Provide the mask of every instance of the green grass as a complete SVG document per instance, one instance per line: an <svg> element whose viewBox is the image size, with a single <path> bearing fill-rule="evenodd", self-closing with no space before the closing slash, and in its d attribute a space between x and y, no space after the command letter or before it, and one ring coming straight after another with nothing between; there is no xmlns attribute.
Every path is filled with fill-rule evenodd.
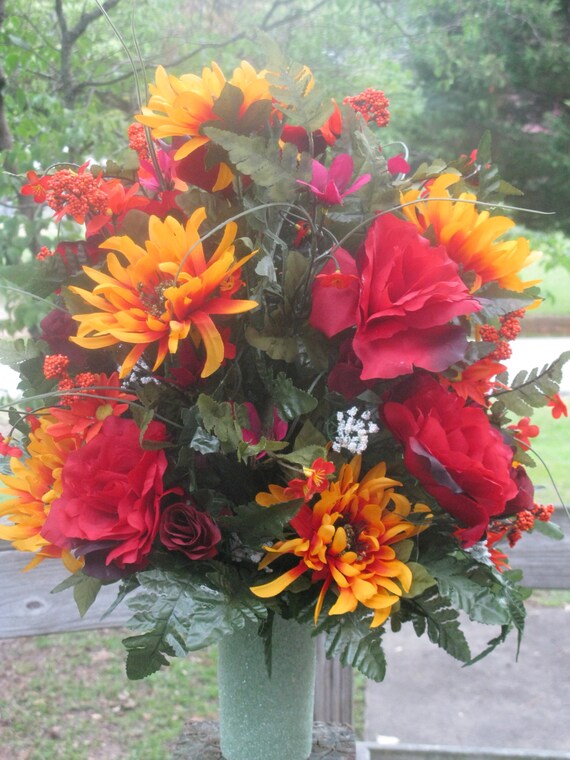
<svg viewBox="0 0 570 760"><path fill-rule="evenodd" d="M559 505L563 503L570 506L570 469L568 465L568 459L570 452L570 418L562 417L556 420L552 417L550 408L544 407L533 411L532 422L540 427L540 434L537 438L531 439L532 448L541 459L543 463L537 460L537 467L529 468L528 472L535 485L535 498L538 503ZM564 400L570 407L570 397L566 396Z"/></svg>
<svg viewBox="0 0 570 760"><path fill-rule="evenodd" d="M532 250L542 252L543 256L539 261L521 271L520 276L523 281L538 279L542 280L540 287L545 300L539 309L532 316L570 316L570 299L568 295L570 291L570 239L559 232L541 232L516 226L507 237L525 236L530 240Z"/></svg>
<svg viewBox="0 0 570 760"><path fill-rule="evenodd" d="M216 718L217 711L216 650L212 649L196 653L182 660L174 660L171 667L143 681L127 681L124 666L123 632L117 630L73 633L0 642L0 656L2 663L0 698L0 758L4 747L10 749L10 759L41 760L161 760L169 756L168 744L177 738L184 722L190 718Z"/></svg>

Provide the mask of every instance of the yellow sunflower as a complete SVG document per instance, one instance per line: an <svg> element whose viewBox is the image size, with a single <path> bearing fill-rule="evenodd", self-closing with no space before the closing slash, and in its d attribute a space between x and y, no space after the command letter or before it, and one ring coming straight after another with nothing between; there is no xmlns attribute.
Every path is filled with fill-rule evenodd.
<svg viewBox="0 0 570 760"><path fill-rule="evenodd" d="M154 138L177 137L189 137L174 154L174 160L180 160L208 143L211 139L201 133L201 129L205 123L223 121L215 111L215 105L227 83L241 91L242 99L238 109L233 117L239 122L252 104L264 100L271 103L268 81L248 63L244 61L234 71L231 79L227 81L219 66L213 62L211 68L203 68L202 75L186 74L179 77L168 74L161 65L156 69L156 83L149 86L151 95L148 104L136 118L141 123L150 127ZM223 189L230 184L233 174L229 166L222 162L219 167L217 180L213 188L214 192Z"/></svg>
<svg viewBox="0 0 570 760"><path fill-rule="evenodd" d="M508 290L521 292L541 281L537 280L523 282L518 275L519 271L538 259L541 254L531 252L527 238L520 237L515 240L499 241L500 237L515 225L513 221L503 216L491 216L488 210L478 211L474 194L462 193L456 201L447 189L461 179L458 175L447 173L434 180L428 190L410 190L401 195L401 203L418 202L404 207L401 211L422 233L430 228L438 244L445 246L450 257L460 265L465 272L471 271L475 273L476 279L473 290L488 282L496 281L502 287Z"/></svg>
<svg viewBox="0 0 570 760"><path fill-rule="evenodd" d="M60 557L68 570L72 573L80 569L83 564L81 560L76 560L70 552L52 544L40 535L54 500L61 496L62 485L61 474L63 466L69 453L78 447L79 439L72 437L56 440L46 431L56 420L50 415L43 415L39 421L39 426L30 433L27 458L21 460L14 457L10 460L11 474L0 474L0 480L4 485L0 492L9 497L0 503L0 517L8 517L10 525L0 524L0 539L10 541L15 549L36 554L26 569L32 568L48 557Z"/></svg>

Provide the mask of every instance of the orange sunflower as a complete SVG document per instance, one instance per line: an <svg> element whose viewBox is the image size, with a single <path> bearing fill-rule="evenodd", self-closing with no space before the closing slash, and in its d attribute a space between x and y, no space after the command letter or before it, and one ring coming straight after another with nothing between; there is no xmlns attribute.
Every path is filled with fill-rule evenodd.
<svg viewBox="0 0 570 760"><path fill-rule="evenodd" d="M219 368L224 358L224 341L211 316L243 313L257 307L257 301L230 298L224 290L225 284L254 253L236 261L233 242L238 227L233 221L227 224L221 241L210 258L206 260L198 229L206 217L205 208L195 210L185 226L171 216L162 221L153 215L149 221L149 238L144 249L127 236L112 237L100 246L111 250L106 261L109 274L89 267L82 268L96 284L92 292L75 286L69 288L97 310L73 316L80 323L76 337L69 339L85 348L98 349L122 343L135 344L122 363L120 377L126 376L149 346L157 343L157 355L153 370L160 366L168 353L175 354L179 343L190 336L196 343L202 341L207 356L201 376L206 378ZM124 266L116 254L121 254L127 262Z"/></svg>
<svg viewBox="0 0 570 760"><path fill-rule="evenodd" d="M30 433L27 450L29 455L26 459L11 458L10 463L12 474L0 474L0 480L4 485L0 492L9 496L0 505L0 517L7 517L12 524L8 525L0 524L0 539L11 541L14 548L26 552L32 552L36 555L25 569L34 567L47 557L55 558L60 557L68 570L72 573L80 569L83 563L72 556L70 552L52 544L40 535L54 500L61 496L62 487L61 473L68 454L79 446L80 440L74 437L56 440L49 435L47 428L56 421L50 414L41 417L38 427Z"/></svg>
<svg viewBox="0 0 570 760"><path fill-rule="evenodd" d="M212 62L212 68L203 68L202 75L186 74L179 77L168 74L161 65L156 69L156 83L149 86L151 96L141 115L136 116L137 121L151 128L154 138L177 137L190 138L179 147L174 156L175 160L180 160L208 143L211 139L201 133L201 128L207 123L219 122L221 127L224 119L215 107L227 83L238 89L241 96L237 105L232 101L230 114L233 128L245 118L250 106L260 101L267 101L267 115L271 106L271 98L268 81L248 63L244 61L234 71L231 79L227 81L219 66ZM230 184L233 174L229 166L223 162L219 164L217 180L213 188L214 192L223 189Z"/></svg>
<svg viewBox="0 0 570 760"><path fill-rule="evenodd" d="M408 499L393 489L401 483L386 476L386 464L382 462L371 469L360 482L361 456L356 456L350 463L342 466L338 479L320 493L314 506L304 503L290 524L299 536L265 547L268 552L260 564L261 569L280 557L290 555L300 558L298 564L270 582L250 588L257 597L266 598L279 594L308 570L314 583L323 581L313 616L317 622L327 590L332 587L339 597L329 611L330 616L355 611L359 603L374 611L371 627L382 625L404 592L410 591L413 575L409 567L399 559L393 545L417 534L427 526L415 525L405 519L413 511ZM268 507L279 499L279 492L272 487L272 494L260 494L257 501ZM414 511L428 512L428 506L417 504Z"/></svg>
<svg viewBox="0 0 570 760"><path fill-rule="evenodd" d="M496 240L514 226L515 222L503 216L491 216L488 211L477 211L475 194L461 193L458 200L454 199L447 189L461 179L458 175L447 173L434 180L428 190L410 190L401 195L401 203L418 200L413 205L403 206L403 214L423 233L430 228L438 244L445 246L450 257L467 271L476 273L475 291L485 283L495 281L505 289L521 292L541 281L537 280L523 282L518 275L519 271L538 259L541 255L530 251L528 239L520 237L515 240L501 241Z"/></svg>

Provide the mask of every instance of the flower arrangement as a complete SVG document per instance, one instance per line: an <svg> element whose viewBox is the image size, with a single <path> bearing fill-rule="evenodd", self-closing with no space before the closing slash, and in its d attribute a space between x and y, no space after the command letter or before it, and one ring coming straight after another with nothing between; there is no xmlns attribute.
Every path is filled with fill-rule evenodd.
<svg viewBox="0 0 570 760"><path fill-rule="evenodd" d="M535 465L529 439L538 432L529 420L533 407L551 404L556 415L567 414L558 392L563 360L508 380L504 364L526 311L541 303L536 281L525 280L523 269L535 259L527 240L503 237L514 223L500 212L501 197L515 190L500 178L485 137L474 155L410 168L406 148L382 144L389 104L383 92L368 89L340 104L321 100L310 69L275 55L263 72L242 61L228 80L218 65L178 77L158 67L148 102L129 129L129 152L124 163L56 165L40 174L31 170L21 191L53 212L53 221L75 220L76 236L39 251L33 264L7 268L4 276L52 305L30 341L14 346L25 410L9 409L13 435L1 441L10 466L2 481L0 537L32 555L29 569L49 558L64 562L80 609L84 612L102 585L118 583L119 595L131 607L133 635L126 639L128 676L139 679L169 663L167 659L207 645L255 620L265 636L274 614L309 622L327 637L327 653L379 680L384 676L381 637L387 624L397 629L406 622L464 663L474 660L458 622L461 609L474 621L501 626L484 655L514 630L523 633L526 591L501 546L513 546L524 531L560 532L550 521L552 505L536 505L527 469Z"/></svg>

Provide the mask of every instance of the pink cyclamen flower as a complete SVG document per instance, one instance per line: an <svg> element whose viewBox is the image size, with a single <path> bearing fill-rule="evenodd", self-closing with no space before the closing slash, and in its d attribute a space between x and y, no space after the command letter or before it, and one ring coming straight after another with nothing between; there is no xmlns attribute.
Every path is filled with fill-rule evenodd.
<svg viewBox="0 0 570 760"><path fill-rule="evenodd" d="M353 173L354 165L352 157L347 154L340 154L333 159L329 169L316 160L312 160L312 175L311 182L305 182L297 179L298 183L307 186L324 205L333 205L342 204L345 197L350 194L354 193L370 181L371 177L369 173L360 176L349 186Z"/></svg>

